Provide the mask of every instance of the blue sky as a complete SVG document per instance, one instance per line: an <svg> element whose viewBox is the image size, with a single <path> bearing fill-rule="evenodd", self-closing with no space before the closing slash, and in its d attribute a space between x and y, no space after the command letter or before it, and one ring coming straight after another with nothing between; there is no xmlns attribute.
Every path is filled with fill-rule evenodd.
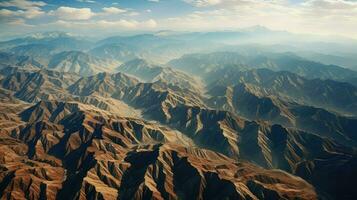
<svg viewBox="0 0 357 200"><path fill-rule="evenodd" d="M33 1L29 0L0 0L0 37L7 37L13 35L41 31L64 31L95 36L121 32L134 32L166 30L188 31L231 30L258 25L277 30L283 30L298 33L310 33L328 35L339 35L357 38L357 2L348 0L121 0L117 1L107 0L62 0L58 1L52 0Z"/></svg>
<svg viewBox="0 0 357 200"><path fill-rule="evenodd" d="M157 1L139 0L122 0L118 1L104 0L90 1L92 0L86 1L85 0L79 1L74 0L60 1L46 0L42 1L48 4L44 9L48 10L62 6L73 7L79 8L82 7L86 7L90 8L94 11L98 12L104 7L118 7L136 10L136 11L140 12L144 11L148 9L155 11L155 16L162 17L167 17L182 14L186 14L195 10L195 7L182 1L172 0L163 0L156 2Z"/></svg>

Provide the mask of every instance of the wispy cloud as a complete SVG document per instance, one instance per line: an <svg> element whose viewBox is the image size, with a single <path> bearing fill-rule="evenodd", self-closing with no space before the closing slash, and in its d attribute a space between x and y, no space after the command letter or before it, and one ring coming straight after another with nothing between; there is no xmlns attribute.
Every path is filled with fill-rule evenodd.
<svg viewBox="0 0 357 200"><path fill-rule="evenodd" d="M59 19L72 20L87 20L96 15L96 14L92 12L90 8L79 8L65 7L63 6L58 8L55 10L51 11L48 13L49 15L58 17Z"/></svg>
<svg viewBox="0 0 357 200"><path fill-rule="evenodd" d="M112 14L119 14L127 12L127 10L125 9L120 8L116 7L105 7L101 9L105 12L103 13Z"/></svg>

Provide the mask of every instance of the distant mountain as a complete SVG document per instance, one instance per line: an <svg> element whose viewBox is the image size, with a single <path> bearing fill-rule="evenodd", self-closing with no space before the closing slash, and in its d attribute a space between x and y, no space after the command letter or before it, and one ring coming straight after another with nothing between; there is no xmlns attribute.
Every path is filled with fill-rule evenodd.
<svg viewBox="0 0 357 200"><path fill-rule="evenodd" d="M33 69L44 68L44 66L40 63L31 57L27 56L20 56L10 53L4 52L0 52L0 69L10 67L17 67L29 69Z"/></svg>
<svg viewBox="0 0 357 200"><path fill-rule="evenodd" d="M108 54L113 51L115 52L114 55L117 55L117 47L112 46L119 46L122 48L129 49L132 54L135 54L135 57L142 58L156 62L162 63L167 62L171 59L175 58L184 54L185 53L196 52L202 50L206 50L203 45L207 46L207 42L197 41L185 41L181 39L177 39L173 37L168 37L163 35L157 34L139 34L141 35L127 36L116 36L107 38L96 43L98 50L107 50ZM210 49L216 47L216 45L211 44ZM122 61L129 61L126 57ZM122 51L127 52L124 50L119 50L122 54Z"/></svg>
<svg viewBox="0 0 357 200"><path fill-rule="evenodd" d="M83 38L78 38L70 34L61 32L49 32L45 33L39 33L31 35L26 37L0 42L0 49L9 49L13 48L17 46L21 46L33 44L42 45L47 45L57 50L57 52L61 51L76 50L83 50L88 49L93 45L90 41L82 39Z"/></svg>
<svg viewBox="0 0 357 200"><path fill-rule="evenodd" d="M325 79L329 79L347 82L357 85L357 83L352 80L357 77L357 71L352 70L333 65L326 65L316 62L310 61L294 55L290 54L244 55L232 52L214 52L216 53L204 54L194 54L182 56L181 58L170 61L168 65L178 69L199 75L203 72L211 72L221 68L229 66L238 68L242 70L261 68L267 68L276 71L289 71L310 79L318 78Z"/></svg>
<svg viewBox="0 0 357 200"><path fill-rule="evenodd" d="M22 38L15 39L13 40L0 42L0 48L2 51L17 55L18 56L23 56L28 57L35 60L43 65L48 65L52 56L58 53L65 51L85 51L91 48L93 44L92 42L66 33L60 32L47 32L45 33L39 33L35 34Z"/></svg>
<svg viewBox="0 0 357 200"><path fill-rule="evenodd" d="M176 40L167 38L152 34L140 34L142 35L126 36L115 36L107 38L97 42L97 45L112 44L117 44L128 45L134 48L146 48L150 47L152 48L157 46L170 44L174 43L178 43L180 41Z"/></svg>
<svg viewBox="0 0 357 200"><path fill-rule="evenodd" d="M252 67L246 66L241 63L245 61L245 57L239 54L232 52L214 52L216 53L204 54L188 54L181 57L182 58L175 59L169 62L168 65L180 70L196 75L203 76L207 73L218 70L218 69L223 68L227 66L236 66L243 70L244 69L248 69Z"/></svg>
<svg viewBox="0 0 357 200"><path fill-rule="evenodd" d="M356 55L352 53L348 54L349 53L342 53L335 55L331 53L329 54L318 53L312 52L306 51L308 52L297 52L298 55L304 58L318 62L325 63L323 64L330 65L336 65L341 66L357 71L357 64L356 66L357 60L357 55Z"/></svg>
<svg viewBox="0 0 357 200"><path fill-rule="evenodd" d="M111 60L103 59L95 57L83 52L77 51L65 51L67 52L62 52L55 55L50 59L48 66L49 69L53 69L64 72L70 72L79 74L83 76L87 76L95 74L101 72L111 72L117 66L118 62Z"/></svg>
<svg viewBox="0 0 357 200"><path fill-rule="evenodd" d="M280 42L284 42L295 39L295 35L285 31L274 31L262 26L255 26L251 27L232 30L215 31L195 32L185 32L165 31L161 31L155 34L167 38L191 42L198 41L202 43L218 43L232 45L238 44L253 43L273 43L280 39Z"/></svg>
<svg viewBox="0 0 357 200"><path fill-rule="evenodd" d="M292 72L310 79L320 78L323 79L330 79L340 81L344 81L348 82L352 78L357 77L357 72L349 69L340 67L335 65L325 65L320 63L302 59L302 58L292 55L282 55L277 57L270 60L266 58L259 58L257 63L253 65L263 67L270 68L274 70L283 70ZM357 85L357 82L351 82L352 84Z"/></svg>
<svg viewBox="0 0 357 200"><path fill-rule="evenodd" d="M101 58L117 60L122 62L126 62L135 58L139 57L140 53L139 53L132 48L126 45L120 44L115 44L109 43L111 44L106 44L102 45L90 50L88 53L94 56L100 57Z"/></svg>
<svg viewBox="0 0 357 200"><path fill-rule="evenodd" d="M23 45L17 46L7 51L10 52L16 55L21 56L25 56L30 57L36 60L45 65L47 65L52 55L57 51L55 47L51 45L43 44L26 44L28 45Z"/></svg>

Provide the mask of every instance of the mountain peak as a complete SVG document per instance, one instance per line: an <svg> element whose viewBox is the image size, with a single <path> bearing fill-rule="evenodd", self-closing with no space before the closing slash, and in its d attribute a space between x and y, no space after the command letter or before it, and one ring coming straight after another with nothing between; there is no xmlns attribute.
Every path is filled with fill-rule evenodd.
<svg viewBox="0 0 357 200"><path fill-rule="evenodd" d="M53 38L52 39L54 38L67 37L73 37L74 35L69 33L57 31L52 31L54 32L41 32L32 34L28 37L35 39Z"/></svg>

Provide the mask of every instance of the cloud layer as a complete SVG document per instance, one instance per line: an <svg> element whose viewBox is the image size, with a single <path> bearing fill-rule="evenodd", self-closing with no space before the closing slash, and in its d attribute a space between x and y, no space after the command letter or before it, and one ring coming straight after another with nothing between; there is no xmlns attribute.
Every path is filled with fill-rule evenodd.
<svg viewBox="0 0 357 200"><path fill-rule="evenodd" d="M54 7L43 1L15 0L7 0L0 2L0 26L14 28L21 26L32 27L47 27L52 28L55 23L58 28L71 26L74 30L80 27L75 27L81 25L81 29L86 28L99 29L105 27L110 27L116 30L156 30L161 29L184 30L204 30L233 29L250 26L261 25L273 29L284 30L301 33L334 34L357 38L357 1L343 0L304 0L300 1L292 0L176 0L191 7L190 12L176 12L179 8L176 3L169 7L169 2L165 2L157 0L146 0L151 7L136 9L128 7L124 7L119 3L113 3L110 5L103 5L96 1L76 1L83 4L83 6L75 6L62 5ZM95 9L92 7L85 7L89 5L96 5ZM161 14L165 12L168 17ZM160 7L161 3L165 6Z"/></svg>

